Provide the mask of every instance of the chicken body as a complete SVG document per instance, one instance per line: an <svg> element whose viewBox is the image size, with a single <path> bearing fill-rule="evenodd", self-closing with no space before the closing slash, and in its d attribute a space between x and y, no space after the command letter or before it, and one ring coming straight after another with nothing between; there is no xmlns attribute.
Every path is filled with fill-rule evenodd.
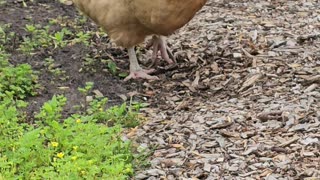
<svg viewBox="0 0 320 180"><path fill-rule="evenodd" d="M169 63L173 63L167 54L165 40L163 36L169 35L190 21L197 11L203 7L207 0L72 0L81 11L92 19L106 31L111 39L118 45L123 47L128 48L128 52L130 61L130 75L124 80L128 80L134 78L157 79L157 77L148 75L154 70L144 70L139 66L134 49L134 46L144 41L147 36L154 35L154 46L153 44L154 58L160 49L162 57Z"/></svg>

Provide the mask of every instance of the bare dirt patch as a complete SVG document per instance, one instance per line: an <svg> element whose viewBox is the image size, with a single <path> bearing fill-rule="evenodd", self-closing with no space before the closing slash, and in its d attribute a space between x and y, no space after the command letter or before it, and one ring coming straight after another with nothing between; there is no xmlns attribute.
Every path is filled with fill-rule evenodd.
<svg viewBox="0 0 320 180"><path fill-rule="evenodd" d="M50 20L54 20L59 19L67 28L71 28L77 17L81 17L73 6L67 6L56 1L41 1L27 2L27 7L23 6L22 2L12 1L7 1L7 3L0 6L1 14L0 19L1 24L11 24L10 31L16 33L15 38L8 42L7 46L11 55L10 62L13 64L27 63L31 65L34 70L38 71L39 79L39 83L42 87L39 93L36 97L30 97L28 101L31 103L29 107L28 113L37 112L42 104L50 99L56 94L64 94L68 99L68 103L65 110L65 115L71 114L75 111L73 106L83 102L85 98L77 89L84 86L86 82L95 82L94 89L100 91L104 96L109 98L109 106L123 103L123 101L119 96L138 89L141 83L124 83L120 78L116 77L106 70L106 65L101 63L100 59L107 58L106 54L111 55L116 59L122 62L126 62L126 52L120 49L113 48L109 48L104 44L109 42L105 39L105 43L100 43L101 39L96 43L99 45L87 47L82 44L77 44L55 49L45 48L38 50L31 55L26 55L17 50L22 39L29 34L24 29L26 24L34 25L39 24L43 26L48 25ZM55 60L55 67L65 72L62 78L51 73L45 63L45 59L50 57ZM91 23L83 24L83 31L97 31L97 27ZM93 57L97 57L93 63L89 67L85 65L84 58L88 54ZM54 25L50 28L54 30L60 28ZM123 65L119 63L127 69L127 63ZM94 37L91 41L96 41ZM79 70L89 68L86 70ZM101 51L106 53L100 53Z"/></svg>

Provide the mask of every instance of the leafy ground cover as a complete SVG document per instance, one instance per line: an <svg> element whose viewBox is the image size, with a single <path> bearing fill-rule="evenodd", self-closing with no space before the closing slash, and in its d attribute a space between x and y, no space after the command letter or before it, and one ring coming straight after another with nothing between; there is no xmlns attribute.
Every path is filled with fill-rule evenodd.
<svg viewBox="0 0 320 180"><path fill-rule="evenodd" d="M20 64L16 66L11 65L7 60L10 57L2 51L0 73L1 86L0 91L0 126L1 130L0 137L0 179L77 179L81 178L85 179L100 178L125 179L132 175L134 168L133 163L135 159L139 160L138 156L134 157L133 148L130 141L122 139L122 127L130 127L138 125L138 118L136 112L139 107L133 105L128 109L126 104L119 106L115 106L106 110L107 98L95 98L86 105L85 111L80 111L63 119L62 111L68 99L62 95L54 95L51 100L44 103L39 112L33 117L29 117L24 113L29 104L24 99L29 96L36 95L38 87L37 76L28 64ZM88 83L85 87L78 89L84 96L93 88L93 83ZM28 119L33 118L32 122Z"/></svg>
<svg viewBox="0 0 320 180"><path fill-rule="evenodd" d="M35 17L41 18L49 16L50 7L59 6L58 10L63 11L63 7L60 2L53 2L47 3L23 1L19 2L1 1L0 9L1 13L0 24L0 160L0 179L94 179L98 178L109 179L127 179L134 174L134 169L143 165L146 153L139 153L130 140L123 137L124 129L137 126L140 122L138 113L143 104L134 102L131 97L126 104L115 92L119 93L126 91L124 87L118 86L117 79L113 81L107 81L115 76L120 78L125 74L119 71L114 63L108 58L102 62L106 76L100 75L95 77L98 56L81 50L94 45L95 31L86 30L82 29L87 20L81 16L72 18L80 18L75 20L68 20L57 12L44 21L37 21ZM106 86L87 81L98 79ZM69 62L70 67L59 63ZM80 58L78 62L70 62L77 58ZM108 89L99 91L100 86ZM114 99L109 101L108 96Z"/></svg>

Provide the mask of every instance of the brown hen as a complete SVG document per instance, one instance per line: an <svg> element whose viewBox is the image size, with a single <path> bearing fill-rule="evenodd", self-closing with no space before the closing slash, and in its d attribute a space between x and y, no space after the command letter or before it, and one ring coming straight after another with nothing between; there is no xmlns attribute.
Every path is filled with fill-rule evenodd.
<svg viewBox="0 0 320 180"><path fill-rule="evenodd" d="M139 64L135 53L134 46L144 41L147 36L153 35L153 58L156 58L159 51L160 51L162 58L170 64L173 63L168 54L164 36L168 36L191 20L194 15L203 7L207 0L72 0L81 11L92 19L106 31L111 39L118 45L127 48L130 62L130 75L125 78L126 81L132 78L159 79L155 76L148 75L154 71L153 69L147 70L142 69Z"/></svg>

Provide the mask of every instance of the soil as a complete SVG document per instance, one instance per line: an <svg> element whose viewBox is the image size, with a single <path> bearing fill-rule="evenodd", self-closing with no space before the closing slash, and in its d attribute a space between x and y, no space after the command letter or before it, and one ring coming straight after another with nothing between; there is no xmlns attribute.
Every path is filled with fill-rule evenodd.
<svg viewBox="0 0 320 180"><path fill-rule="evenodd" d="M83 58L86 54L90 54L93 50L81 44L76 44L72 46L68 46L62 49L42 49L33 55L23 55L21 52L17 51L18 45L13 42L7 46L9 46L11 56L10 61L13 64L17 64L26 63L30 64L39 76L39 83L42 87L37 96L28 98L30 105L27 113L33 113L38 112L43 103L51 99L53 95L62 94L66 96L68 101L64 114L66 116L75 112L73 107L84 101L85 97L78 91L78 87L84 87L86 82L95 82L94 89L99 90L104 96L109 98L108 106L123 104L123 100L118 96L139 89L140 83L126 83L121 79L107 72L103 71L105 65L98 61L94 63L96 74L91 71L78 72L83 66ZM67 6L56 1L46 0L38 0L40 1L27 2L27 7L23 7L22 2L13 1L9 1L4 5L0 6L0 10L1 14L0 19L1 24L11 24L10 30L16 33L16 41L20 40L27 35L24 29L26 24L40 24L44 26L48 24L51 19L57 19L63 16L65 23L72 21L77 17L81 17L73 6ZM52 75L44 65L44 58L52 57L55 61L56 66L67 73L63 74L69 79L63 80ZM123 50L111 48L107 49L101 45L100 49L105 50L116 58L122 55L122 61L126 62L126 54ZM93 23L89 23L82 28L89 30L97 30L97 28ZM94 47L95 52L97 47Z"/></svg>
<svg viewBox="0 0 320 180"><path fill-rule="evenodd" d="M191 22L168 38L168 43L177 58L177 66L168 67L162 62L157 68L156 76L161 77L159 81L136 80L127 82L105 70L105 65L99 60L111 56L121 71L128 71L128 59L126 51L110 43L107 37L93 37L95 45L88 47L78 44L59 49L41 51L32 56L21 55L12 43L11 63L28 63L39 72L39 82L43 87L38 96L29 99L32 105L28 113L35 113L42 104L56 94L65 94L69 101L64 113L68 115L74 111L73 107L85 98L76 90L90 80L94 83L97 90L110 99L109 105L119 104L131 96L151 105L141 110L148 120L139 127L129 130L126 136L134 140L136 146L157 148L150 158L150 167L139 171L134 179L299 179L320 177L320 138L319 134L320 118L320 63L319 2L302 0L292 1L255 1L208 0L206 5ZM70 24L80 17L74 7L50 0L39 0L27 3L28 7L23 7L21 2L9 1L0 7L0 23L12 23L12 29L20 39L25 35L24 24L36 23L47 24L50 18L65 17L63 23ZM63 81L49 73L44 66L44 57L53 57L61 69L66 71L67 81ZM139 51L138 58L147 65L151 52L142 45L137 47ZM83 68L85 54L97 57L88 70L78 71ZM83 25L83 30L98 31L97 27L89 21Z"/></svg>

